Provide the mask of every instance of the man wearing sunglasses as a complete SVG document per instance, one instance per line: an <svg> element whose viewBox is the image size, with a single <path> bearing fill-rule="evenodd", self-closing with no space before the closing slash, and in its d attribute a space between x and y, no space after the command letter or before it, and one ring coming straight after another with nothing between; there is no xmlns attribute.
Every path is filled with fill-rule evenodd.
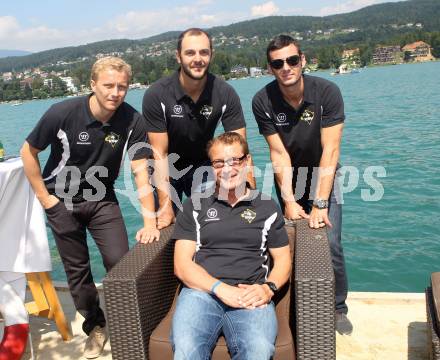
<svg viewBox="0 0 440 360"><path fill-rule="evenodd" d="M254 96L252 104L253 112L261 133L267 141L274 170L277 195L287 219L307 218L312 229L326 226L330 244L336 283L336 323L338 332L342 334L351 334L352 326L346 315L348 310L345 302L348 288L343 250L341 242L342 208L340 201L336 170L340 167L338 163L343 126L345 117L343 100L339 88L331 82L319 77L303 75L302 71L306 63L305 55L301 52L299 43L288 35L279 35L270 42L267 48L268 69L276 79L267 85Z"/></svg>

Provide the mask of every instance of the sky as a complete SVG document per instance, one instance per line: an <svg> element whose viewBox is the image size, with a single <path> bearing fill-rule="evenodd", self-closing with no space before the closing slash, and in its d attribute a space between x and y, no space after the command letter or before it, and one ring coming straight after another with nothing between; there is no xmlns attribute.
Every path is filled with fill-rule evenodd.
<svg viewBox="0 0 440 360"><path fill-rule="evenodd" d="M189 27L197 27L208 28L271 15L301 15L324 16L333 14L350 12L369 5L386 2L393 2L398 0L305 0L301 1L283 0L239 0L196 0L190 1L168 0L163 1L155 0L78 0L74 1L56 0L14 0L10 1L2 0L0 8L0 49L25 50L34 52L61 47L80 45L102 40L126 38L131 39L140 39L168 31L183 30Z"/></svg>

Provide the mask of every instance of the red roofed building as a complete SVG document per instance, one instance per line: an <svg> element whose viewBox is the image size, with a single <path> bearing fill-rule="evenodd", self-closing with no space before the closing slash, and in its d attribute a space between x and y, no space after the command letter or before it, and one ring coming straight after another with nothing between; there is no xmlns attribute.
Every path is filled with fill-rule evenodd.
<svg viewBox="0 0 440 360"><path fill-rule="evenodd" d="M405 45L402 49L402 50L407 56L404 57L408 59L408 54L409 56L409 61L414 61L418 62L429 61L435 60L434 56L431 53L431 49L430 45L422 41L418 41L413 43Z"/></svg>

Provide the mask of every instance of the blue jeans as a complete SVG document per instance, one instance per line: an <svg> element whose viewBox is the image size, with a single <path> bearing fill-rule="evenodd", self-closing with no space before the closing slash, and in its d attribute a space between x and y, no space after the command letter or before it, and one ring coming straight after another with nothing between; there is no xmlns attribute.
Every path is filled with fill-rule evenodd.
<svg viewBox="0 0 440 360"><path fill-rule="evenodd" d="M329 200L328 216L332 227L326 227L327 236L329 241L332 260L335 278L335 308L336 312L341 312L347 314L348 308L346 304L346 300L348 291L348 282L346 272L345 260L341 241L342 221L342 204L336 200L342 198L335 194L340 191L338 182L335 180L334 186L331 192ZM301 204L306 212L310 213L314 201L308 200L307 202Z"/></svg>
<svg viewBox="0 0 440 360"><path fill-rule="evenodd" d="M232 308L221 302L216 296L205 292L184 287L179 295L172 323L171 340L174 353L174 360L209 360L219 337L223 331L232 360L269 360L273 356L277 331L277 322L274 304L272 302L266 307L252 310Z"/></svg>
<svg viewBox="0 0 440 360"><path fill-rule="evenodd" d="M348 282L346 272L345 260L341 241L342 221L342 209L340 187L336 175L333 187L330 196L328 214L332 227L326 227L327 235L329 242L335 278L335 308L336 312L341 312L347 314L348 308L346 304L346 300L348 291ZM310 213L313 204L313 200L308 200L303 198L298 203L302 206L306 213ZM276 187L278 199L280 204L284 204L281 197L278 187Z"/></svg>

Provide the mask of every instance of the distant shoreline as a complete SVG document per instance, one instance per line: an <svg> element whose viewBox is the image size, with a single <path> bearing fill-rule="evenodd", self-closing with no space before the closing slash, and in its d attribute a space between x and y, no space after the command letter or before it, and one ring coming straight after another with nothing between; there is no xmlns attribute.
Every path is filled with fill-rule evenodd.
<svg viewBox="0 0 440 360"><path fill-rule="evenodd" d="M80 93L72 95L60 96L52 97L48 97L44 99L29 99L19 100L19 99L7 101L0 101L0 105L8 104L12 106L18 106L28 102L45 100L54 99L63 99L71 97L75 97L88 95L90 92L85 93ZM434 60L422 62L407 62L396 64L383 64L377 65L371 64L359 69L368 68L368 69L373 68L386 67L400 65L410 65L440 62L440 58L437 58ZM248 77L250 76L245 77L231 78L226 81L233 81L242 79L246 79L263 77L272 76L269 74L264 74L257 77ZM330 68L328 69L319 69L310 73L306 73L306 75L310 75L317 72L330 72L335 69ZM145 86L140 88L133 88L128 91L145 90Z"/></svg>

